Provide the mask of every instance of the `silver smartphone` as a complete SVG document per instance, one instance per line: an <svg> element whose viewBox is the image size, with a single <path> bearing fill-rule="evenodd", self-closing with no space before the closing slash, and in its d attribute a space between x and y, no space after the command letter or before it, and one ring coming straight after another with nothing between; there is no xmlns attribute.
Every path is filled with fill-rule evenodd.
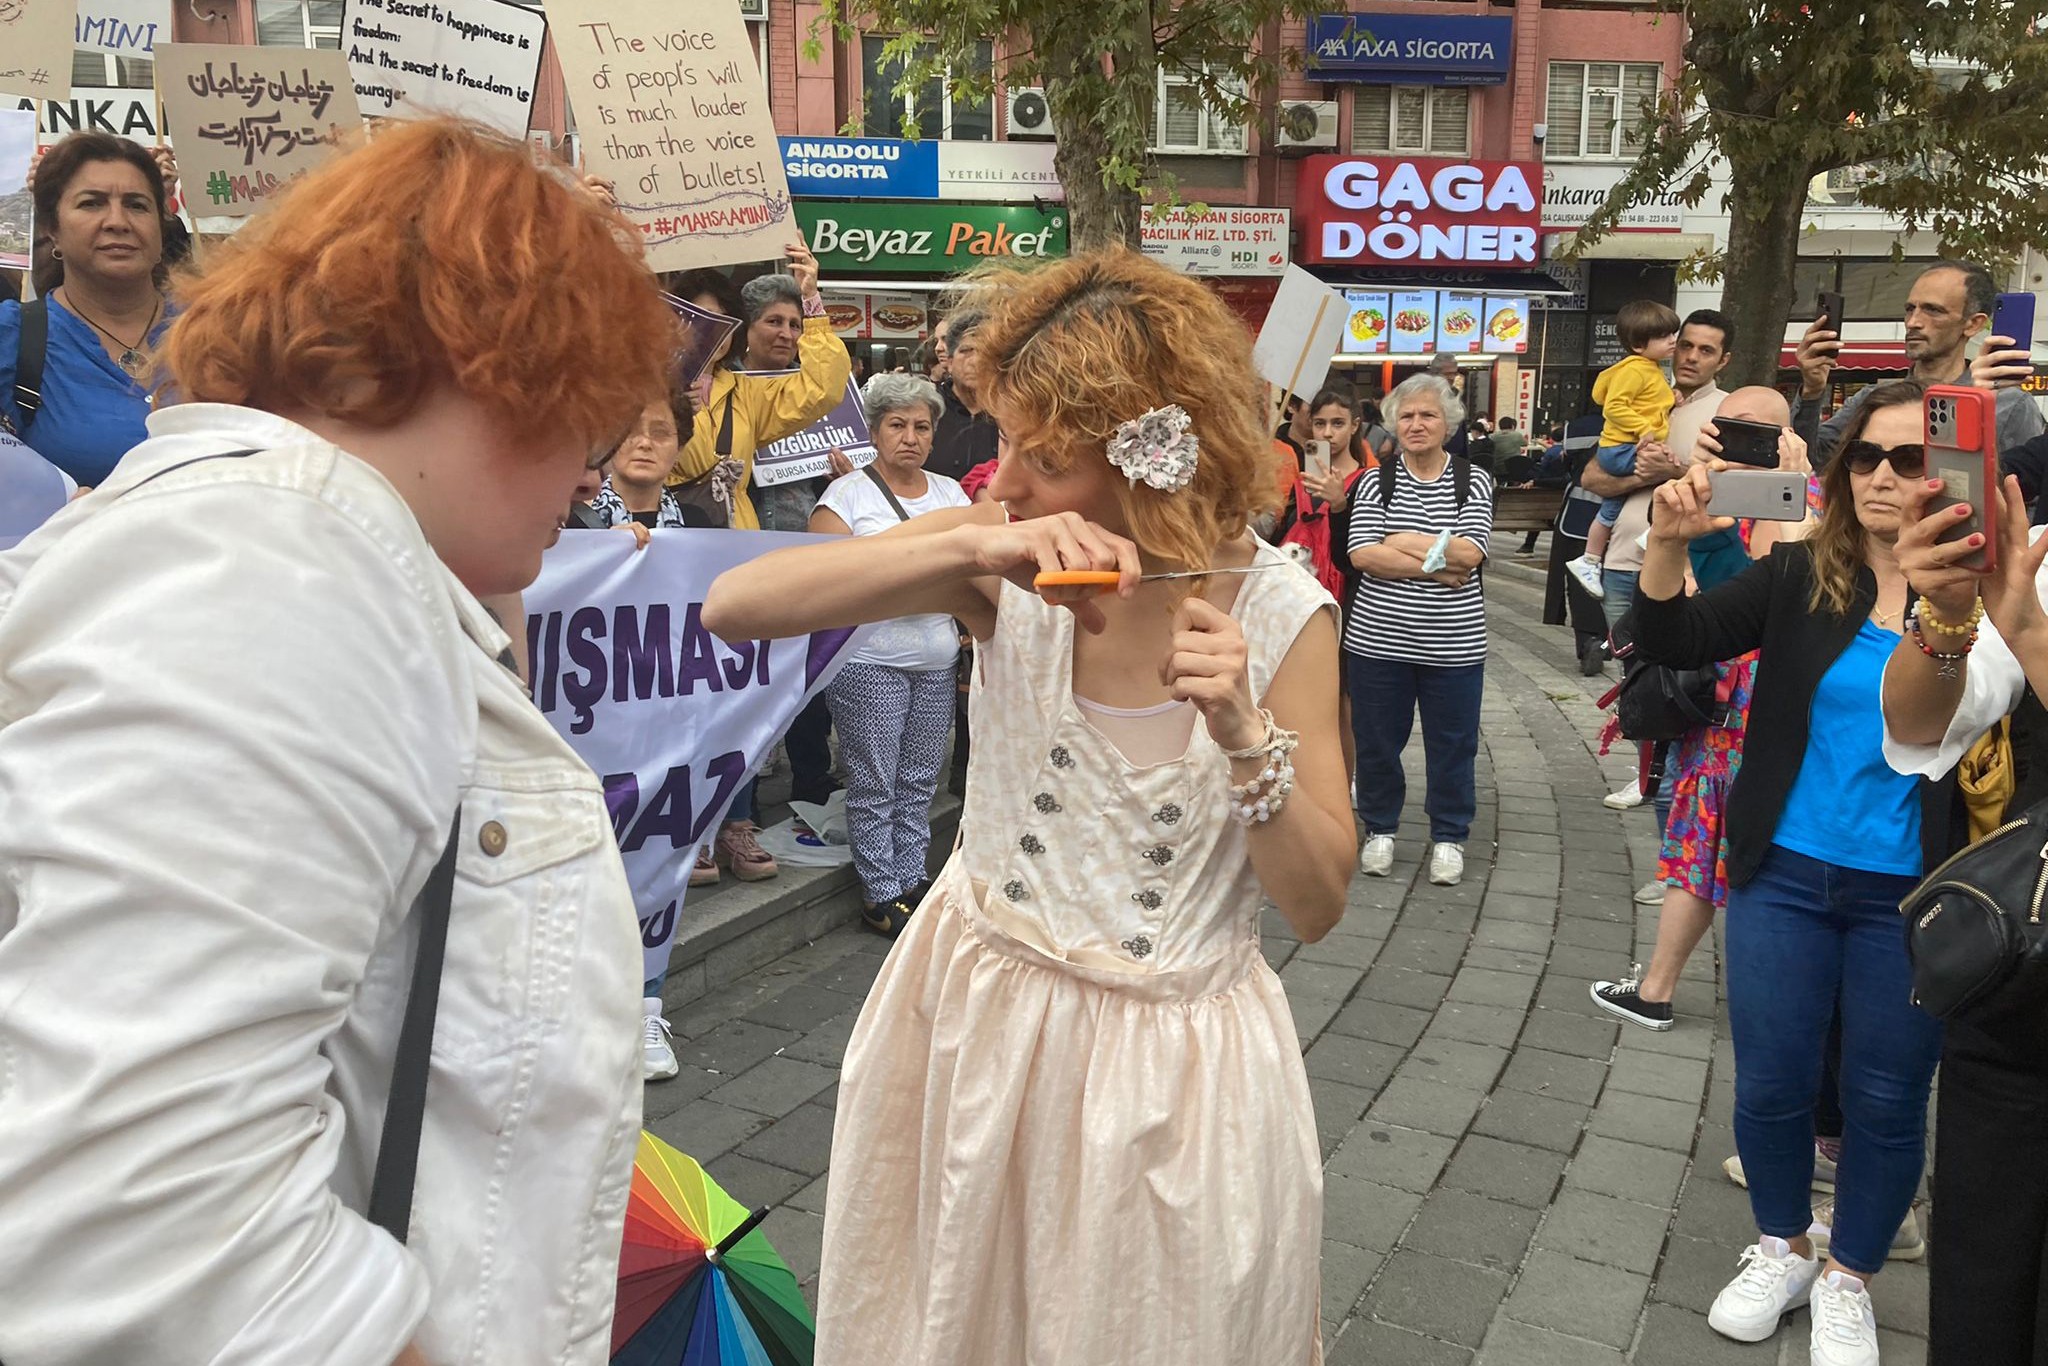
<svg viewBox="0 0 2048 1366"><path fill-rule="evenodd" d="M1806 513L1807 477L1801 473L1770 470L1727 469L1710 472L1712 494L1707 509L1712 515L1764 520L1796 522L1804 520Z"/></svg>
<svg viewBox="0 0 2048 1366"><path fill-rule="evenodd" d="M1303 444L1304 466L1307 472L1323 477L1329 473L1332 462L1332 446L1329 441L1320 439L1310 439Z"/></svg>

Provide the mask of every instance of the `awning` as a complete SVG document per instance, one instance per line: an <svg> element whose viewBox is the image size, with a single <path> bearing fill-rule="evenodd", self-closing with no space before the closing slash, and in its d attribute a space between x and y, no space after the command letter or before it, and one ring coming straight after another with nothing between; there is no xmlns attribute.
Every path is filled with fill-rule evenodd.
<svg viewBox="0 0 2048 1366"><path fill-rule="evenodd" d="M1423 270L1363 267L1350 269L1318 266L1303 268L1334 287L1383 291L1448 291L1509 296L1570 297L1577 291L1541 271Z"/></svg>
<svg viewBox="0 0 2048 1366"><path fill-rule="evenodd" d="M1911 368L1911 361L1906 357L1903 341L1846 342L1837 358L1837 368L1853 371L1905 371ZM1797 344L1787 343L1782 346L1780 356L1780 369L1797 369Z"/></svg>

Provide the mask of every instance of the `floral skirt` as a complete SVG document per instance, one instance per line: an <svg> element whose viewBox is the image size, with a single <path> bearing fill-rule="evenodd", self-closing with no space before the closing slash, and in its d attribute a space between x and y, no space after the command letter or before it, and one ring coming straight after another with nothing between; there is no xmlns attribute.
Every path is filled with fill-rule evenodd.
<svg viewBox="0 0 2048 1366"><path fill-rule="evenodd" d="M1729 794L1741 765L1742 744L1754 682L1757 657L1753 654L1719 666L1728 703L1728 725L1699 727L1677 741L1668 759L1675 774L1672 805L1661 850L1658 879L1668 886L1676 886L1720 908L1726 905L1725 822Z"/></svg>

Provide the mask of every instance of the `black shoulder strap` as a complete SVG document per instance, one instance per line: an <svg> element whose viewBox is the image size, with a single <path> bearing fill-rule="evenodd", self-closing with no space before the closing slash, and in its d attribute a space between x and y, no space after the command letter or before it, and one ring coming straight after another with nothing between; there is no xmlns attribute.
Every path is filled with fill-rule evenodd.
<svg viewBox="0 0 2048 1366"><path fill-rule="evenodd" d="M412 978L394 1059L394 1068L367 1211L369 1220L392 1234L402 1244L408 1239L438 997L451 907L455 868L462 821L458 804L446 845L412 906L419 923L419 937Z"/></svg>
<svg viewBox="0 0 2048 1366"><path fill-rule="evenodd" d="M901 521L907 522L911 517L879 471L874 463L870 463L864 467L864 472L880 491Z"/></svg>
<svg viewBox="0 0 2048 1366"><path fill-rule="evenodd" d="M1454 506L1461 511L1466 504L1470 493L1472 478L1472 464L1467 458L1452 456L1454 492Z"/></svg>
<svg viewBox="0 0 2048 1366"><path fill-rule="evenodd" d="M1378 466L1379 477L1378 488L1379 501L1382 508L1390 508L1398 478L1398 473L1402 460L1400 453L1397 449L1391 459L1383 459Z"/></svg>
<svg viewBox="0 0 2048 1366"><path fill-rule="evenodd" d="M21 305L17 352L15 364L15 406L22 416L22 429L19 435L25 439L41 405L47 346L49 317L47 296L40 296Z"/></svg>
<svg viewBox="0 0 2048 1366"><path fill-rule="evenodd" d="M734 427L733 408L737 385L736 381L733 389L728 392L724 405L721 423L715 446L715 453L721 460L732 455L734 439Z"/></svg>

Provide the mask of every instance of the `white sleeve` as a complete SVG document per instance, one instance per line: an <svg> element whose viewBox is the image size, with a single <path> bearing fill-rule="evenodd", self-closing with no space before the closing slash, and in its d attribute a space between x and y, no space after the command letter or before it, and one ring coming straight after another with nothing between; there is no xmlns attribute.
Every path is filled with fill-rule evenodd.
<svg viewBox="0 0 2048 1366"><path fill-rule="evenodd" d="M339 1202L330 1187L345 1125L321 1048L348 1014L373 949L392 931L441 847L475 720L461 714L447 631L401 557L314 497L213 486L149 496L93 514L28 572L0 618L0 1113L0 1359L54 1366L115 1362L388 1366L424 1317L430 1288L415 1256Z"/></svg>
<svg viewBox="0 0 2048 1366"><path fill-rule="evenodd" d="M855 504L859 491L859 485L867 483L866 477L857 471L853 474L838 477L831 482L818 500L816 506L830 510L844 522L850 530L856 530L856 519L860 513Z"/></svg>

